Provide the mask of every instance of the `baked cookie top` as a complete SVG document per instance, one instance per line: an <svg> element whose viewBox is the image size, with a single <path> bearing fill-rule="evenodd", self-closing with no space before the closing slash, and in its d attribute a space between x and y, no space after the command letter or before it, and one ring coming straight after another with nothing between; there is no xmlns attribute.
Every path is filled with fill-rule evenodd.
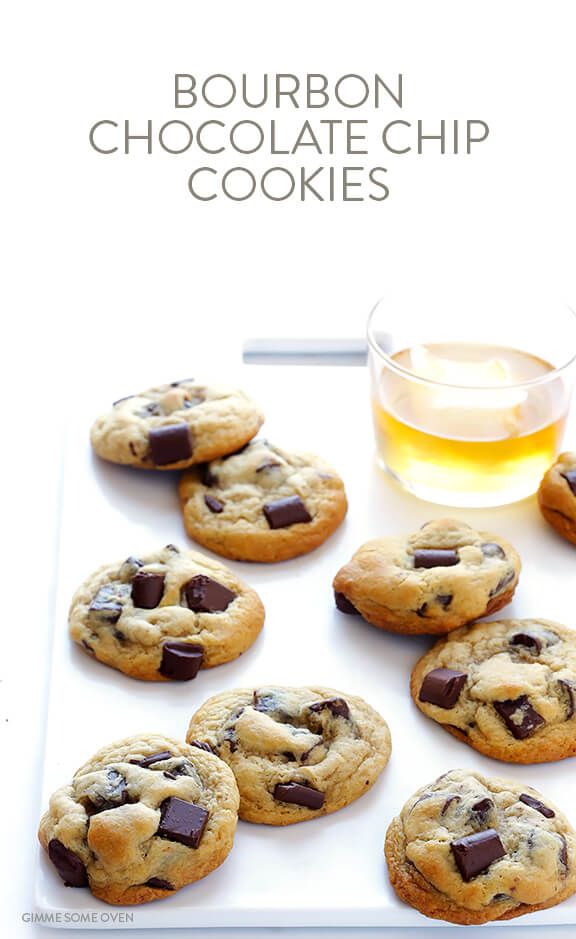
<svg viewBox="0 0 576 939"><path fill-rule="evenodd" d="M498 778L488 778L471 771L457 769L440 776L435 782L418 790L407 802L387 830L386 855L392 884L401 898L429 916L463 924L470 924L509 918L560 902L576 890L576 835L564 815L548 799L529 787Z"/></svg>
<svg viewBox="0 0 576 939"><path fill-rule="evenodd" d="M237 819L238 793L233 775L225 763L211 753L157 734L144 734L119 741L101 749L75 773L71 783L58 789L51 797L49 807L40 824L39 838L60 876L68 886L88 886L96 896L110 903L130 904L145 902L162 897L204 876L220 864L231 849Z"/></svg>
<svg viewBox="0 0 576 939"><path fill-rule="evenodd" d="M571 542L576 543L576 452L565 452L560 455L556 461L544 475L538 491L538 498L541 511L546 520L564 537Z"/></svg>
<svg viewBox="0 0 576 939"><path fill-rule="evenodd" d="M266 686L253 689L237 689L213 696L198 710L191 720L187 737L189 742L204 743L228 763L235 775L240 792L240 817L248 821L279 825L289 824L332 812L350 803L371 787L388 761L391 750L390 734L385 720L361 698L327 688Z"/></svg>
<svg viewBox="0 0 576 939"><path fill-rule="evenodd" d="M559 623L538 619L510 619L464 627L437 643L416 664L411 677L412 696L420 710L481 752L497 759L521 763L544 762L576 754L576 633Z"/></svg>
<svg viewBox="0 0 576 939"><path fill-rule="evenodd" d="M439 519L425 524L416 532L406 537L388 537L370 541L360 547L351 560L337 574L333 583L337 606L344 612L361 614L368 622L388 630L409 633L444 633L499 609L510 601L519 577L521 562L516 550L500 536L477 530L462 522L451 519Z"/></svg>
<svg viewBox="0 0 576 939"><path fill-rule="evenodd" d="M74 594L69 613L70 636L87 652L106 664L137 678L149 680L187 680L195 677L199 669L218 665L236 658L254 642L264 623L264 608L256 592L222 564L189 550L180 550L176 545L167 545L159 550L129 557L125 561L106 564L93 573Z"/></svg>
<svg viewBox="0 0 576 939"><path fill-rule="evenodd" d="M333 469L315 455L290 453L261 439L252 441L239 452L207 463L184 474L180 482L180 495L186 530L193 539L221 555L241 560L262 561L282 560L308 552L328 538L343 520L347 507L344 485Z"/></svg>
<svg viewBox="0 0 576 939"><path fill-rule="evenodd" d="M207 386L187 379L154 387L143 392L117 400L111 410L97 419L91 428L91 443L96 453L101 457L112 462L145 469L179 469L233 452L243 445L257 433L264 419L259 407L241 390Z"/></svg>

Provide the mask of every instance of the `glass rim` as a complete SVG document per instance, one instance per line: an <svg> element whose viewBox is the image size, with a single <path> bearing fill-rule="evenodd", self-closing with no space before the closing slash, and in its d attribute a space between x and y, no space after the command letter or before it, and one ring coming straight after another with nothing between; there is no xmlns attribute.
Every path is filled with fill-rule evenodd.
<svg viewBox="0 0 576 939"><path fill-rule="evenodd" d="M520 382L514 382L498 385L467 385L459 383L444 382L422 376L417 373L393 360L392 356L385 352L378 343L373 327L373 320L375 315L385 298L381 296L376 302L369 314L366 329L366 336L369 348L377 357L384 361L391 370L412 381L436 388L449 388L470 391L493 391L529 388L555 380L574 364L576 360L576 346L570 358L560 366L555 367L543 375ZM564 309L569 312L576 326L576 311L568 304L563 304Z"/></svg>

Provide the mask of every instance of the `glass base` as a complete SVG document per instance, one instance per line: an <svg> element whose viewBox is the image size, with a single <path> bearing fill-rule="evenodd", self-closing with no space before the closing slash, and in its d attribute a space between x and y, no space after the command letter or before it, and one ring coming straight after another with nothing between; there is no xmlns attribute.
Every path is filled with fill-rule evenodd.
<svg viewBox="0 0 576 939"><path fill-rule="evenodd" d="M536 490L533 484L529 486L525 485L496 490L492 492L456 491L414 484L396 474L385 462L382 458L377 456L376 460L379 467L405 489L419 499L431 503L453 507L470 508L478 508L497 507L521 501L535 494Z"/></svg>

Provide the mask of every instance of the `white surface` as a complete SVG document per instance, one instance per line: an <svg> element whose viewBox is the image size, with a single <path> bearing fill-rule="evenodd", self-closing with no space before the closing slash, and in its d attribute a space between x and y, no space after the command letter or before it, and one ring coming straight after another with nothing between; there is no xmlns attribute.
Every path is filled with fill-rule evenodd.
<svg viewBox="0 0 576 939"><path fill-rule="evenodd" d="M271 418L262 433L288 447L314 448L336 466L345 479L350 501L349 518L323 547L305 557L277 565L232 564L261 594L267 613L265 628L255 646L234 663L200 673L195 682L179 684L140 683L90 659L67 639L66 613L72 591L96 565L172 541L185 546L173 475L139 472L107 464L92 456L86 438L85 416L72 423L65 465L63 513L43 801L97 748L124 735L152 730L183 738L191 715L207 696L230 687L263 684L323 684L367 698L389 721L394 746L391 760L374 789L350 806L330 816L283 829L239 823L234 849L223 867L203 881L157 903L131 909L134 927L201 926L369 926L436 925L397 900L387 880L382 848L386 826L414 789L457 765L526 782L560 805L575 825L572 761L533 767L509 766L480 756L424 718L412 704L407 687L411 665L431 641L390 635L335 611L330 583L336 570L361 542L384 532L408 532L444 511L413 499L377 470L373 461L366 370L339 368L261 368L247 370L243 383L264 403ZM459 511L458 516L506 536L517 546L525 562L518 597L503 615L541 615L570 624L572 612L557 581L567 580L573 568L573 550L548 531L531 499L518 505L497 510ZM41 911L113 912L85 890L65 888L43 853L39 851L36 903ZM576 899L530 917L530 923L576 923ZM325 421L326 398L334 415L354 414L353 421Z"/></svg>

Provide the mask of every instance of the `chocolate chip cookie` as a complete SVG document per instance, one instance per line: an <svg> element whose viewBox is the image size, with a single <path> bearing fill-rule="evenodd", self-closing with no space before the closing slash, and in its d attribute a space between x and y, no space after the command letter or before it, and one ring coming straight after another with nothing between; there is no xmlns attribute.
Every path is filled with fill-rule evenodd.
<svg viewBox="0 0 576 939"><path fill-rule="evenodd" d="M521 565L520 559L514 547L498 535L476 530L465 523L449 519L441 519L426 523L417 533L402 537L389 537L366 542L337 574L333 583L337 607L344 613L358 613L371 624L390 631L411 634L423 633L442 634L498 610L510 602L518 581Z"/></svg>
<svg viewBox="0 0 576 939"><path fill-rule="evenodd" d="M556 461L543 477L538 492L538 499L541 512L548 523L561 535L570 542L576 544L576 452L567 452L560 455Z"/></svg>
<svg viewBox="0 0 576 939"><path fill-rule="evenodd" d="M419 709L459 739L488 756L509 762L522 763L538 763L561 759L576 754L576 632L557 623L539 619L512 619L479 624L463 628L436 643L431 650L418 661L411 676L411 693Z"/></svg>
<svg viewBox="0 0 576 939"><path fill-rule="evenodd" d="M325 688L267 686L254 689L237 689L213 696L197 711L190 723L187 738L191 744L207 746L228 763L235 775L240 792L240 817L247 821L277 825L285 825L333 812L355 800L371 787L387 763L391 752L390 734L385 720L361 698Z"/></svg>
<svg viewBox="0 0 576 939"><path fill-rule="evenodd" d="M547 798L531 788L498 778L488 778L467 770L452 770L416 792L388 827L385 850L391 884L399 897L428 917L468 925L508 919L556 905L576 892L576 834L563 814Z"/></svg>
<svg viewBox="0 0 576 939"><path fill-rule="evenodd" d="M48 810L40 821L39 840L66 886L77 887L88 886L95 896L111 904L139 904L167 896L184 886L206 876L223 862L232 848L239 798L234 776L226 764L211 753L159 735L144 734L116 742L102 749L74 774L71 783L57 790L51 797Z"/></svg>
<svg viewBox="0 0 576 939"><path fill-rule="evenodd" d="M180 495L185 527L191 538L218 554L238 560L268 562L284 560L309 552L325 541L341 523L346 513L347 503L343 483L332 469L315 456L289 453L262 440L255 440L233 455L209 462L184 474L180 483Z"/></svg>
<svg viewBox="0 0 576 939"><path fill-rule="evenodd" d="M119 399L113 405L111 410L97 419L91 428L91 442L96 454L109 461L138 468L166 470L183 468L233 452L255 436L263 422L263 415L257 405L242 391L208 386L188 379L152 388L146 391Z"/></svg>
<svg viewBox="0 0 576 939"><path fill-rule="evenodd" d="M233 660L252 645L261 630L264 620L264 608L256 592L223 565L192 551L179 550L175 545L168 545L160 550L129 557L124 561L103 565L84 582L74 595L69 614L70 636L88 653L100 661L136 678L153 681L194 679L200 668L208 668Z"/></svg>

